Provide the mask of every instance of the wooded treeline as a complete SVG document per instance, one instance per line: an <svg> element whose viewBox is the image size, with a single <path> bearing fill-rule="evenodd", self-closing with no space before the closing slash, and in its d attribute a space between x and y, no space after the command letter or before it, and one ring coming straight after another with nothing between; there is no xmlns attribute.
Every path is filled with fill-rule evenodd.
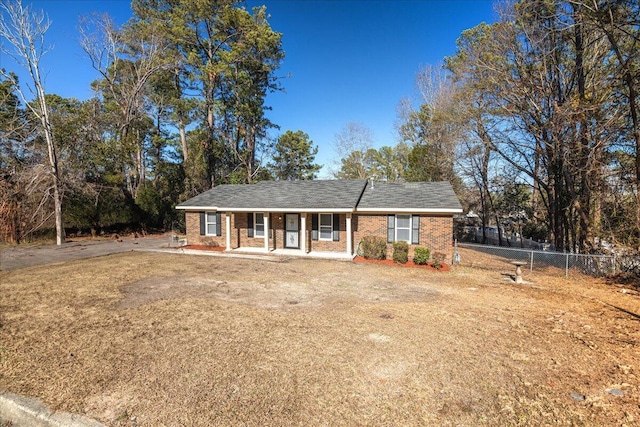
<svg viewBox="0 0 640 427"><path fill-rule="evenodd" d="M46 51L47 20L15 0L2 0L1 49L29 72L31 94L24 94L13 70L1 70L0 81L0 240L21 241L51 227L89 229L94 233L114 227L171 229L182 221L173 208L178 202L221 183L248 183L264 179L313 179L320 168L313 162L317 149L303 131L285 131L277 142L268 140L269 131L278 127L267 119L266 95L282 88L276 72L284 56L280 34L270 27L265 7L246 10L238 0L133 0L134 18L118 29L107 16L89 16L80 23L81 45L99 77L92 85L96 97L81 101L47 93L40 80L39 59ZM484 225L496 225L553 243L557 250L596 251L600 239L637 248L640 244L640 124L638 95L640 88L640 0L529 0L500 6L498 22L466 30L459 39L456 54L445 59L445 68L426 67L417 78L419 99L400 102L397 145L372 148L369 130L353 123L335 137L340 162L335 177L414 181L450 180L465 206L478 212Z"/></svg>
<svg viewBox="0 0 640 427"><path fill-rule="evenodd" d="M342 168L336 175L342 177L376 177L389 180L451 180L465 205L479 213L483 226L493 225L537 239L550 240L556 249L588 252L597 251L601 241L638 248L640 244L640 126L639 122L640 64L640 2L636 0L529 0L501 6L498 23L480 25L464 32L459 39L457 53L445 59L444 71L429 66L417 77L421 102L403 102L398 127L400 142L396 147L356 150L342 160Z"/></svg>
<svg viewBox="0 0 640 427"><path fill-rule="evenodd" d="M179 202L221 183L248 183L262 179L312 178L320 167L312 163L316 150L305 133L286 131L275 146L267 137L269 130L278 127L265 117L267 93L281 89L276 72L284 55L280 34L270 27L265 6L247 10L239 0L134 0L131 5L135 17L118 29L108 16L85 16L79 26L81 45L99 78L91 84L96 97L83 101L46 93L40 77L40 58L47 52L46 33L50 23L43 14L14 0L2 1L0 35L3 54L11 56L32 78L27 82L19 82L14 71L2 70L0 79L0 240L19 242L51 229L56 211L53 204L61 206L60 230L79 229L99 233L104 229L169 229L180 226L182 220L173 207ZM283 160L301 155L306 163L284 169ZM22 86L41 89L24 94ZM266 153L273 156L272 163L265 163ZM58 242L64 241L64 233L59 230Z"/></svg>

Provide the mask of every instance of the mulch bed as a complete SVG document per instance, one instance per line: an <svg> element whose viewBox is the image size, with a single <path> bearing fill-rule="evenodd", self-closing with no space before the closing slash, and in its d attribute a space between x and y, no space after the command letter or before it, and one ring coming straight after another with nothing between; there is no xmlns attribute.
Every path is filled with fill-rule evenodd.
<svg viewBox="0 0 640 427"><path fill-rule="evenodd" d="M431 271L446 272L450 271L450 267L447 263L442 263L440 269L436 269L431 263L424 265L420 265L416 264L411 260L404 264L397 263L390 259L379 260L371 259L364 258L363 256L357 256L354 258L354 262L375 264L391 266L396 266L408 268L416 268L423 269Z"/></svg>
<svg viewBox="0 0 640 427"><path fill-rule="evenodd" d="M425 265L420 265L416 264L411 260L404 264L397 263L390 259L378 260L365 258L362 256L356 256L353 262L363 263L383 265L410 268L415 268L438 272L446 272L450 271L450 267L447 263L442 263L440 269L435 268L431 262ZM225 247L221 246L192 245L181 246L181 249L188 249L208 251L225 251Z"/></svg>

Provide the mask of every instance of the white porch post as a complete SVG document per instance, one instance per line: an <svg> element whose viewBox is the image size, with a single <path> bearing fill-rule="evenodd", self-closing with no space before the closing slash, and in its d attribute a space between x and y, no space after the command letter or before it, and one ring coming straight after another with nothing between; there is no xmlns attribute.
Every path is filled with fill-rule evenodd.
<svg viewBox="0 0 640 427"><path fill-rule="evenodd" d="M307 214L305 213L301 213L301 217L300 246L301 250L305 253L307 248L306 241L306 218Z"/></svg>
<svg viewBox="0 0 640 427"><path fill-rule="evenodd" d="M269 217L268 213L262 213L264 220L264 247L266 252L269 252Z"/></svg>
<svg viewBox="0 0 640 427"><path fill-rule="evenodd" d="M225 219L225 234L226 246L226 250L229 251L231 250L231 214L230 212L226 212Z"/></svg>
<svg viewBox="0 0 640 427"><path fill-rule="evenodd" d="M347 233L346 250L347 253L350 257L352 254L352 226L351 222L352 218L352 213L347 213L346 216L346 235Z"/></svg>

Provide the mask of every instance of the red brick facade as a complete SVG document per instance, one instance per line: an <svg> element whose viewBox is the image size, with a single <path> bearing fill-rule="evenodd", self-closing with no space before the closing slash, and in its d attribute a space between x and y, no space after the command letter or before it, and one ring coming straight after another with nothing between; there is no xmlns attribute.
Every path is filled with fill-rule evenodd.
<svg viewBox="0 0 640 427"><path fill-rule="evenodd" d="M221 219L222 222L221 227L221 236L200 235L200 213L198 212L186 211L185 215L186 235L188 244L214 246L226 246L225 225L225 216L222 212Z"/></svg>
<svg viewBox="0 0 640 427"><path fill-rule="evenodd" d="M429 248L431 252L440 252L444 253L450 262L453 248L453 217L421 214L420 216L419 237L419 244L410 244L409 257L412 258L414 248L418 246ZM356 251L358 243L366 236L372 235L383 237L386 241L387 237L387 229L388 215L373 215L359 214L354 216L352 225L354 237L353 239L354 251ZM387 257L392 257L392 243L387 243Z"/></svg>
<svg viewBox="0 0 640 427"><path fill-rule="evenodd" d="M432 215L420 214L419 245L410 245L409 257L413 257L413 249L417 246L428 247L432 252L443 252L450 261L452 250L453 226L453 218L449 215ZM365 236L376 235L387 239L387 214L370 215L364 214L352 214L352 249L355 254L358 244ZM306 214L306 251L317 251L346 252L347 248L346 214L339 214L339 241L312 240L312 214ZM221 236L200 236L200 216L199 212L186 211L186 218L187 244L199 244L219 246L226 246L226 224L225 213L221 213ZM264 248L264 237L248 237L248 213L244 212L231 213L231 248L251 247ZM284 223L285 213L270 213L269 224L269 249L281 249L285 247L285 230ZM387 244L388 257L392 256L392 244ZM301 218L298 226L301 231ZM299 242L303 240L300 235Z"/></svg>
<svg viewBox="0 0 640 427"><path fill-rule="evenodd" d="M242 213L234 213L232 220L232 234L231 245L233 249L241 247L247 247L264 248L264 236L256 237L248 237L248 216L254 214L252 213L240 212ZM270 250L275 248L273 234L270 232L269 245ZM273 224L269 220L269 228L272 228ZM273 213L270 219L274 218Z"/></svg>
<svg viewBox="0 0 640 427"><path fill-rule="evenodd" d="M311 251L340 252L346 252L347 248L346 216L346 214L339 214L339 241L327 240L311 240L311 230L312 226L311 221L311 214L307 214L308 242L310 252Z"/></svg>

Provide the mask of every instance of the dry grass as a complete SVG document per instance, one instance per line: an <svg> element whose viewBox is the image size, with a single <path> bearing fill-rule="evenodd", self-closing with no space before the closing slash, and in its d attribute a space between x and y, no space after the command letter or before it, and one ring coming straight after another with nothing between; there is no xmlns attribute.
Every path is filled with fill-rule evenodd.
<svg viewBox="0 0 640 427"><path fill-rule="evenodd" d="M524 274L535 285L517 286L505 280L501 272L512 267L498 262L496 271L457 267L446 273L330 261L294 260L279 262L157 254L129 253L44 267L0 273L0 389L38 398L57 409L86 414L110 425L168 426L191 425L320 425L343 426L366 425L633 425L639 423L640 297L590 278ZM623 396L610 395L606 389L621 389ZM586 396L582 402L571 397L572 392Z"/></svg>

